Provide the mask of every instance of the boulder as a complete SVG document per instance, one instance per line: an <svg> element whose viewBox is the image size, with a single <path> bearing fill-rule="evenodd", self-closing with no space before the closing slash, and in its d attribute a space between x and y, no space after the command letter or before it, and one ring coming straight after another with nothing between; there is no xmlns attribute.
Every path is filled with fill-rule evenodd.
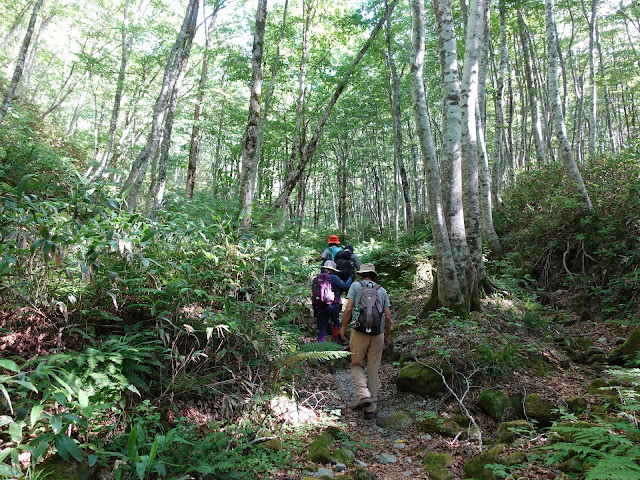
<svg viewBox="0 0 640 480"><path fill-rule="evenodd" d="M629 357L634 357L640 350L640 326L637 326L632 332L625 342L620 346L610 352L609 357L609 361L617 360L624 356Z"/></svg>
<svg viewBox="0 0 640 480"><path fill-rule="evenodd" d="M341 463L349 467L353 465L355 457L355 453L350 449L345 447L341 447L334 452L332 456L332 461L335 463Z"/></svg>
<svg viewBox="0 0 640 480"><path fill-rule="evenodd" d="M557 412L555 412L556 406L551 402L542 398L536 394L529 394L525 399L525 409L527 417L537 421L537 426L544 428L550 426L553 422L559 418Z"/></svg>
<svg viewBox="0 0 640 480"><path fill-rule="evenodd" d="M98 468L97 464L90 468L86 460L81 463L74 460L66 461L56 454L51 456L37 466L35 478L41 474L43 478L45 477L49 480L90 480L94 478Z"/></svg>
<svg viewBox="0 0 640 480"><path fill-rule="evenodd" d="M495 477L490 469L485 468L488 464L501 463L500 456L504 450L504 445L498 445L488 451L480 454L470 459L465 463L464 467L465 476L468 478L472 478L476 480L494 480Z"/></svg>
<svg viewBox="0 0 640 480"><path fill-rule="evenodd" d="M400 371L396 380L396 384L398 391L416 393L429 396L445 390L445 386L440 374L428 367L415 362L413 362L404 366ZM446 364L445 369L445 376L451 369ZM433 366L438 370L441 366Z"/></svg>
<svg viewBox="0 0 640 480"><path fill-rule="evenodd" d="M529 435L535 431L531 424L524 420L516 420L498 424L497 435L501 443L512 443L517 439Z"/></svg>
<svg viewBox="0 0 640 480"><path fill-rule="evenodd" d="M375 476L369 471L364 468L360 467L357 467L356 470L353 475L353 480L375 480Z"/></svg>
<svg viewBox="0 0 640 480"><path fill-rule="evenodd" d="M324 433L322 435L316 436L309 446L308 451L307 458L311 461L315 463L328 464L331 462L331 456L329 450L329 444L332 439L328 434Z"/></svg>
<svg viewBox="0 0 640 480"><path fill-rule="evenodd" d="M379 417L376 421L376 423L379 427L384 428L389 430L398 431L403 430L407 428L413 424L414 420L412 415L408 413L404 412L393 412L391 415Z"/></svg>
<svg viewBox="0 0 640 480"><path fill-rule="evenodd" d="M586 411L588 407L588 402L583 396L577 396L566 399L566 402L570 411L574 413L578 414L582 413Z"/></svg>
<svg viewBox="0 0 640 480"><path fill-rule="evenodd" d="M492 418L498 422L502 420L506 402L505 394L500 390L488 389L483 389L478 398L478 403Z"/></svg>
<svg viewBox="0 0 640 480"><path fill-rule="evenodd" d="M440 453L430 452L423 458L423 463L429 474L429 478L435 480L451 480L454 478L452 474L447 468L453 463L453 457L445 453Z"/></svg>

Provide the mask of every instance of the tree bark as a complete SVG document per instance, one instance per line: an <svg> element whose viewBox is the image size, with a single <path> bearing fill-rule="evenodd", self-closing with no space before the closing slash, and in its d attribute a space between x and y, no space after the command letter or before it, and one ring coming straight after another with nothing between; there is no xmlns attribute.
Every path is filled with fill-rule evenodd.
<svg viewBox="0 0 640 480"><path fill-rule="evenodd" d="M581 175L579 171L567 136L558 83L558 53L554 14L554 5L553 0L545 0L545 14L547 45L549 53L548 68L548 85L550 98L549 101L553 114L553 119L557 138L559 145L559 154L561 157L572 186L577 195L580 197L584 210L588 211L592 211L592 205Z"/></svg>
<svg viewBox="0 0 640 480"><path fill-rule="evenodd" d="M427 113L423 71L424 67L425 40L424 2L420 0L410 0L413 27L410 75L413 108L415 117L417 134L427 175L428 189L429 214L436 253L436 258L438 273L437 296L432 291L432 298L437 298L440 304L458 313L465 309L465 301L461 288L449 240L445 215L443 208L440 175L436 153Z"/></svg>
<svg viewBox="0 0 640 480"><path fill-rule="evenodd" d="M394 155L398 165L406 215L407 232L412 233L414 226L413 211L412 207L411 194L407 177L403 156L402 141L403 141L402 130L400 97L400 80L398 75L391 42L391 19L388 13L387 18L386 38L387 54L390 70L391 108L392 112L394 139ZM385 0L385 6L388 11L388 0Z"/></svg>
<svg viewBox="0 0 640 480"><path fill-rule="evenodd" d="M266 29L267 0L259 0L257 8L252 55L252 77L248 120L242 148L243 163L240 187L240 205L239 214L241 231L249 231L251 220L255 180L257 172L258 162L257 144L259 135L262 92L262 62L265 27Z"/></svg>
<svg viewBox="0 0 640 480"><path fill-rule="evenodd" d="M18 56L15 69L10 83L1 106L0 107L0 127L2 124L5 116L12 101L19 82L22 76L25 65L26 57L32 37L39 11L44 0L36 0L23 42Z"/></svg>
<svg viewBox="0 0 640 480"><path fill-rule="evenodd" d="M168 104L178 81L181 76L190 52L191 45L195 32L198 7L198 0L189 0L181 30L171 51L165 69L161 90L154 107L150 130L145 145L134 161L129 174L122 188L122 194L127 194L126 205L127 210L131 212L135 209L138 191L150 162L158 148L159 136Z"/></svg>

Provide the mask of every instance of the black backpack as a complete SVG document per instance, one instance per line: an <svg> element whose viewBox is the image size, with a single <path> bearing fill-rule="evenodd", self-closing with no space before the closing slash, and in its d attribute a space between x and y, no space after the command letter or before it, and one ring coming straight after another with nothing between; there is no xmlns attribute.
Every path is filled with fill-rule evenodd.
<svg viewBox="0 0 640 480"><path fill-rule="evenodd" d="M352 253L350 250L342 250L336 254L334 260L336 264L336 267L338 270L337 274L340 279L346 282L351 275L352 274L354 265L353 260L351 257Z"/></svg>
<svg viewBox="0 0 640 480"><path fill-rule="evenodd" d="M381 320L383 313L383 308L378 295L378 290L381 286L369 281L363 281L359 302L357 306L358 312L358 316L356 321L355 330L366 334L375 335L381 333Z"/></svg>

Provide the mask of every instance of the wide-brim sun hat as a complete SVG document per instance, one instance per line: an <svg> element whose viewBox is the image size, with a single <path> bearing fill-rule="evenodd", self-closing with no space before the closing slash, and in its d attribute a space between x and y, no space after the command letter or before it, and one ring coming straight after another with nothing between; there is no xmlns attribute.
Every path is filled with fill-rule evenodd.
<svg viewBox="0 0 640 480"><path fill-rule="evenodd" d="M338 272L337 265L334 261L328 260L321 266L321 270L324 269L331 270L335 272Z"/></svg>
<svg viewBox="0 0 640 480"><path fill-rule="evenodd" d="M339 239L337 235L330 235L328 241L329 244L333 244L332 243L336 244L340 244L340 243Z"/></svg>
<svg viewBox="0 0 640 480"><path fill-rule="evenodd" d="M360 274L369 273L377 274L375 270L375 266L370 263L366 263L361 266L361 268L356 273Z"/></svg>

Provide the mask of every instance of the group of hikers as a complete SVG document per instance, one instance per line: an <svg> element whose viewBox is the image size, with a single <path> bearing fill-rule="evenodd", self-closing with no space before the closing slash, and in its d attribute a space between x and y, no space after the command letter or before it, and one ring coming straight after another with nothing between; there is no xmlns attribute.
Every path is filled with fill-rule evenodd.
<svg viewBox="0 0 640 480"><path fill-rule="evenodd" d="M312 304L318 332L317 340L322 343L330 332L333 341L339 343L347 341L347 327L351 328L349 340L349 346L351 353L351 373L354 380L357 400L352 406L352 410L363 410L365 419L372 419L377 411L378 375L381 363L383 350L389 347L391 321L390 302L386 290L377 283L378 275L372 262L363 264L350 244L342 248L337 235L329 235L328 246L321 255L320 273L314 278L312 286ZM343 313L342 292L347 292L347 301ZM358 281L354 281L356 273L360 277ZM364 369L365 359L367 366L367 375Z"/></svg>

